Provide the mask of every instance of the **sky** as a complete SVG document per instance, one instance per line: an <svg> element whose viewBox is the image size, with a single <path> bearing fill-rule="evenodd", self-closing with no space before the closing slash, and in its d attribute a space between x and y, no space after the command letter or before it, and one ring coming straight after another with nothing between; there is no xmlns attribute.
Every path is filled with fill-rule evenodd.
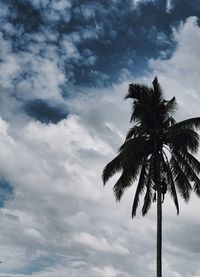
<svg viewBox="0 0 200 277"><path fill-rule="evenodd" d="M103 168L116 154L119 146L123 143L129 124L131 101L123 101L130 83L143 83L150 86L155 76L159 79L166 99L176 96L178 107L175 118L179 120L199 116L200 96L200 4L198 0L109 0L14 0L0 0L0 262L0 277L87 277L134 277L155 276L156 246L156 208L154 203L148 215L142 218L140 205L136 218L131 219L131 209L136 183L127 191L120 203L116 203L112 190L115 177L103 188L101 177ZM199 213L200 201L193 195L188 205L180 200L180 213L177 217L173 200L167 196L163 206L163 277L200 277L200 220Z"/></svg>

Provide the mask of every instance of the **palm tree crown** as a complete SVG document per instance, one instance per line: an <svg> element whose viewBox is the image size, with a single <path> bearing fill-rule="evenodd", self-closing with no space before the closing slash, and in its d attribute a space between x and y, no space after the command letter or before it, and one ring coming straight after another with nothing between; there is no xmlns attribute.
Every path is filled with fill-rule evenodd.
<svg viewBox="0 0 200 277"><path fill-rule="evenodd" d="M164 202L164 194L168 191L172 197L178 214L179 208L177 190L186 203L189 199L193 189L199 197L200 195L200 182L198 175L200 172L200 164L193 154L197 152L199 144L199 137L196 130L200 125L200 118L194 118L182 121L177 123L173 117L173 114L177 106L175 97L168 101L164 99L161 88L156 77L153 82L153 87L148 87L144 85L134 84L129 85L128 93L125 98L129 98L133 99L132 107L131 122L133 125L128 132L125 141L119 149L118 155L104 168L102 176L104 184L117 172L121 172L121 175L113 188L114 195L119 202L125 190L138 178L138 182L132 208L132 217L135 216L141 194L145 193L142 214L145 215L148 211L152 202L156 200L156 192L160 190Z"/></svg>

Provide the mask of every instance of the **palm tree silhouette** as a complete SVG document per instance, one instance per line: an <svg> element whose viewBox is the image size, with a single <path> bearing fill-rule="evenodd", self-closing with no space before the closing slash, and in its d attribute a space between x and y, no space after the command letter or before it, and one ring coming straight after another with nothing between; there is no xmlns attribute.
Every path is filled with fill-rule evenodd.
<svg viewBox="0 0 200 277"><path fill-rule="evenodd" d="M133 202L132 211L132 217L136 215L136 211L139 203L140 196L145 193L142 211L142 216L146 215L153 201L157 201L157 277L162 277L162 204L164 201L165 192L169 192L176 206L177 214L179 213L179 207L177 194L177 190L181 197L188 203L193 189L199 197L200 195L200 182L198 175L200 172L200 162L192 155L198 151L199 141L199 137L195 129L200 127L200 117L188 119L177 123L173 117L174 112L177 106L175 97L168 101L164 99L157 77L155 77L152 87L138 84L131 84L125 99L129 98L133 99L131 119L133 126L128 132L124 143L119 149L118 155L104 168L102 176L104 184L117 172L121 171L121 175L113 188L113 191L117 201L119 202L125 190L138 178L138 182Z"/></svg>

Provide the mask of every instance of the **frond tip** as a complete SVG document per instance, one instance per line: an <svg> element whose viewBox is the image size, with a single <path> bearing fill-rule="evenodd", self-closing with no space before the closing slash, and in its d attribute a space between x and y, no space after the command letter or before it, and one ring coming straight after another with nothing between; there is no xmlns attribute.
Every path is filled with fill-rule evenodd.
<svg viewBox="0 0 200 277"><path fill-rule="evenodd" d="M132 179L133 181L132 175L131 173L127 171L123 171L120 177L116 183L113 188L114 196L115 194L116 201L120 201L123 194L126 188L130 186L132 183Z"/></svg>
<svg viewBox="0 0 200 277"><path fill-rule="evenodd" d="M111 162L107 164L103 170L102 176L103 184L105 185L106 183L109 179L110 178L116 173L122 169L122 163L121 156L120 154L115 158L111 161Z"/></svg>
<svg viewBox="0 0 200 277"><path fill-rule="evenodd" d="M140 193L141 195L144 190L145 186L145 185L147 181L147 167L146 158L145 161L143 163L137 187L135 194L135 195L132 208L132 219L135 215L136 217L136 211L139 203L139 199Z"/></svg>

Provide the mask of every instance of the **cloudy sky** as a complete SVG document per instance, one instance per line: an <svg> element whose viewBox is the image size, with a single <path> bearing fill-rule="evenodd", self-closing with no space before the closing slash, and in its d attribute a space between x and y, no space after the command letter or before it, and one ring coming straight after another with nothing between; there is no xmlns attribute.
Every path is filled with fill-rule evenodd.
<svg viewBox="0 0 200 277"><path fill-rule="evenodd" d="M134 186L127 191L120 203L116 203L112 191L115 178L103 189L101 178L102 169L115 155L129 127L130 102L123 100L129 83L144 83L150 85L155 75L159 78L166 100L175 95L179 106L176 116L177 120L200 115L200 4L198 0L97 0L0 0L0 251L0 277L7 277L87 277L134 277L155 276L156 243L156 216L155 203L147 216L143 218L139 208L136 219L131 220L131 209L134 192ZM176 210L171 199L167 198L163 206L163 277L200 277L200 219L199 214L200 200L193 196L188 205L180 202L180 215L176 216Z"/></svg>

